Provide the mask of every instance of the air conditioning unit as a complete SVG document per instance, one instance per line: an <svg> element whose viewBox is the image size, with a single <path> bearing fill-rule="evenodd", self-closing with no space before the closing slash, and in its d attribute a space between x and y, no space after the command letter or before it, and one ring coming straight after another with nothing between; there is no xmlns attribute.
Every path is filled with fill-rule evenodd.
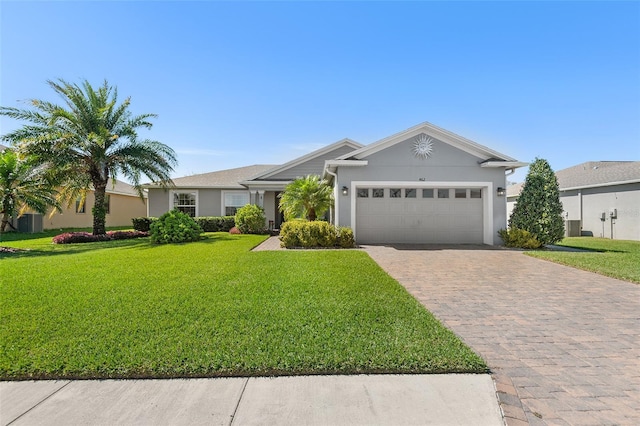
<svg viewBox="0 0 640 426"><path fill-rule="evenodd" d="M17 228L19 232L28 233L37 233L43 231L43 215L39 214L24 214L17 219Z"/></svg>
<svg viewBox="0 0 640 426"><path fill-rule="evenodd" d="M566 220L565 223L565 237L576 237L581 236L581 231L580 220Z"/></svg>

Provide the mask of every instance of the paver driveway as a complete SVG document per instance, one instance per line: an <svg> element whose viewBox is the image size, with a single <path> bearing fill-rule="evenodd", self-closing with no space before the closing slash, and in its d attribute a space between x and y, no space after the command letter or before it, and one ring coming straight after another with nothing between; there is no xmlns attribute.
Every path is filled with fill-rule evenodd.
<svg viewBox="0 0 640 426"><path fill-rule="evenodd" d="M531 424L640 424L640 285L622 281L532 258L520 252L488 247L460 246L456 247L436 246L366 246L366 250L375 261L403 285L447 326L484 357L494 374L505 417L509 425L523 424L526 420Z"/></svg>

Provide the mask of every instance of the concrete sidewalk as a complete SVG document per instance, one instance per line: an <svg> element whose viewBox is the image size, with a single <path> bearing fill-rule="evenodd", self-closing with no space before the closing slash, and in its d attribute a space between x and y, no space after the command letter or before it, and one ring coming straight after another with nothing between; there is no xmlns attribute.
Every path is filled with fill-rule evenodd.
<svg viewBox="0 0 640 426"><path fill-rule="evenodd" d="M170 380L111 380L0 382L0 425L76 425L91 424L142 425L359 425L504 425L493 381L489 375L361 375L357 376L308 376L261 378L174 379Z"/></svg>

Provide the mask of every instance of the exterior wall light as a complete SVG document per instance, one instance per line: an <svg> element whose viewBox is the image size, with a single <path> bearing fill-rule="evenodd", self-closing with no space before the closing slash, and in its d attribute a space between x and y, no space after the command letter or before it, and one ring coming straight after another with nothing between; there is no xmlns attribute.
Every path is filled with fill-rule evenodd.
<svg viewBox="0 0 640 426"><path fill-rule="evenodd" d="M347 186L343 186L342 189L342 194L346 196L347 194L348 196L348 188Z"/></svg>
<svg viewBox="0 0 640 426"><path fill-rule="evenodd" d="M497 195L500 196L505 196L506 192L505 188L501 187L498 187L497 190Z"/></svg>

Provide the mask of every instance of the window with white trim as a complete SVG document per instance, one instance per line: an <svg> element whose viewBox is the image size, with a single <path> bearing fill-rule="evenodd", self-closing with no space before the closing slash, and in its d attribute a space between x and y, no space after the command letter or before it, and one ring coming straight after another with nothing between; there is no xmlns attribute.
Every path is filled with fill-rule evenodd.
<svg viewBox="0 0 640 426"><path fill-rule="evenodd" d="M249 192L245 191L235 191L233 192L225 192L223 198L223 207L224 215L229 216L234 216L239 208L244 206L250 203L250 196Z"/></svg>
<svg viewBox="0 0 640 426"><path fill-rule="evenodd" d="M172 207L182 212L187 214L192 217L196 217L197 197L195 192L172 192Z"/></svg>

